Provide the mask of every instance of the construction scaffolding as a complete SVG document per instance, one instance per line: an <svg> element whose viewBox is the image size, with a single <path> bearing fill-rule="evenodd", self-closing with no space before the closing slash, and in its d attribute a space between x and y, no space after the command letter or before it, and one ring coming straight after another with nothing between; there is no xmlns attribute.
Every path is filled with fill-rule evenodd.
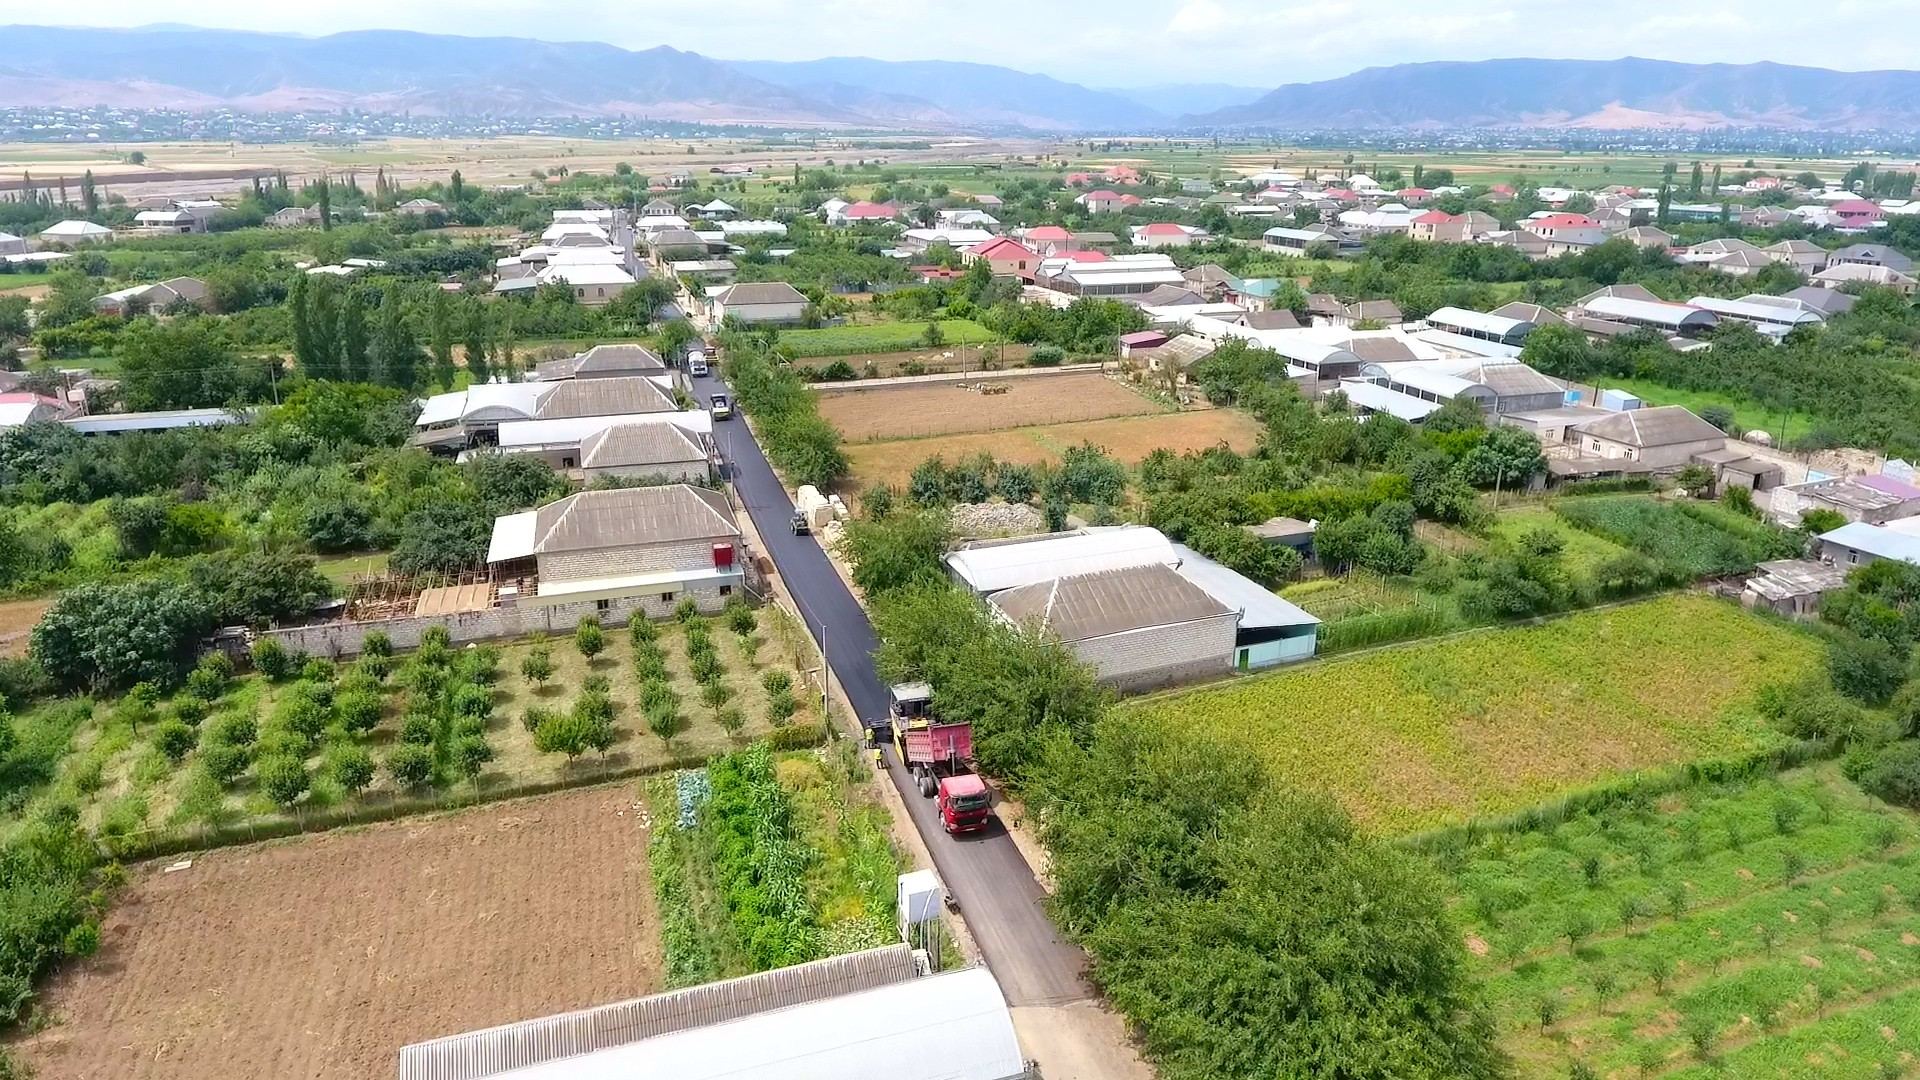
<svg viewBox="0 0 1920 1080"><path fill-rule="evenodd" d="M355 582L349 588L343 618L350 622L376 621L425 615L440 615L488 609L494 603L494 587L489 570L471 569L451 574L437 573L419 575L390 573Z"/></svg>

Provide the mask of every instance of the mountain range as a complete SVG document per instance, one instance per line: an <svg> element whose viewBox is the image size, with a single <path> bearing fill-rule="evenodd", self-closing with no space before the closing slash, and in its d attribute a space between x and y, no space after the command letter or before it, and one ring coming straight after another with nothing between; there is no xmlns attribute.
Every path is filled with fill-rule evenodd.
<svg viewBox="0 0 1920 1080"><path fill-rule="evenodd" d="M1611 129L1639 127L1711 128L1728 126L1839 130L1920 128L1920 71L1846 72L1778 64L1691 64L1634 58L1609 61L1506 59L1471 62L1430 62L1367 69L1339 79L1283 86L1250 103L1184 119L1186 123L1207 127L1333 128L1536 126Z"/></svg>
<svg viewBox="0 0 1920 1080"><path fill-rule="evenodd" d="M1236 84L1171 84L1101 89L988 64L844 57L794 62L720 60L664 46L636 51L590 41L565 43L375 30L312 37L166 26L125 29L0 26L0 106L109 106L270 111L333 109L501 116L632 115L658 119L942 130L1030 129L1035 131L1120 133L1185 129L1346 129L1537 126L1604 128L1754 126L1819 129L1920 129L1920 71L1841 72L1768 63L1698 65L1630 58L1612 61L1508 60L1421 63L1369 69L1341 78L1262 91Z"/></svg>

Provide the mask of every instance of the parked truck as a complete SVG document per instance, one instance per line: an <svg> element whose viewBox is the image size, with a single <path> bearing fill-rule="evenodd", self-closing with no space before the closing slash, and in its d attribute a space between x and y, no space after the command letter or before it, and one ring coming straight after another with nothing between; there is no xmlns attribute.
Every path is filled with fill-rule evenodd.
<svg viewBox="0 0 1920 1080"><path fill-rule="evenodd" d="M931 713L931 691L923 682L890 687L889 721L897 754L914 779L921 796L935 798L943 827L950 835L984 829L991 817L991 794L981 778L972 771L973 748L971 723L942 723Z"/></svg>

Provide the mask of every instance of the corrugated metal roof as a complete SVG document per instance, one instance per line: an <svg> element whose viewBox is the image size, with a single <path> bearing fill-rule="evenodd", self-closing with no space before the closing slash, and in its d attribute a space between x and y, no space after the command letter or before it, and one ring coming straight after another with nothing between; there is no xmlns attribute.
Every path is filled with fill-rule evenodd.
<svg viewBox="0 0 1920 1080"><path fill-rule="evenodd" d="M716 295L715 299L724 305L747 306L806 303L806 296L786 282L763 282L759 283L742 283L729 286Z"/></svg>
<svg viewBox="0 0 1920 1080"><path fill-rule="evenodd" d="M609 427L632 423L671 423L694 434L709 435L713 429L711 415L705 408L685 411L520 421L501 424L498 431L499 447L506 451L561 445L577 446L586 438Z"/></svg>
<svg viewBox="0 0 1920 1080"><path fill-rule="evenodd" d="M1696 296L1689 301L1690 305L1732 318L1778 324L1817 324L1824 321L1823 317L1815 312L1794 307L1706 296Z"/></svg>
<svg viewBox="0 0 1920 1080"><path fill-rule="evenodd" d="M580 462L583 469L629 467L706 461L708 454L694 439L677 426L670 424L623 424L609 427L582 440Z"/></svg>
<svg viewBox="0 0 1920 1080"><path fill-rule="evenodd" d="M1675 330L1687 327L1716 325L1717 319L1712 313L1686 305L1611 296L1598 297L1584 305L1586 311L1600 317L1635 323L1649 324Z"/></svg>
<svg viewBox="0 0 1920 1080"><path fill-rule="evenodd" d="M1176 560L1170 541L1158 530L1137 525L1095 528L1006 542L989 542L965 546L945 556L948 567L976 592L984 594L1077 574L1149 564L1170 564Z"/></svg>
<svg viewBox="0 0 1920 1080"><path fill-rule="evenodd" d="M1166 564L1152 564L1093 572L1044 581L995 593L989 601L1015 624L1040 623L1069 643L1154 627L1192 622L1226 614L1231 610Z"/></svg>
<svg viewBox="0 0 1920 1080"><path fill-rule="evenodd" d="M1339 388L1353 404L1375 411L1389 414L1410 422L1422 420L1440 408L1440 403L1425 400L1360 379L1346 379L1341 381Z"/></svg>
<svg viewBox="0 0 1920 1080"><path fill-rule="evenodd" d="M1484 313L1456 307L1443 307L1430 313L1426 319L1429 325L1442 329L1449 328L1493 335L1503 340L1516 332L1522 333L1531 329L1532 324L1526 320L1507 317L1496 313Z"/></svg>
<svg viewBox="0 0 1920 1080"><path fill-rule="evenodd" d="M1181 561L1176 569L1180 575L1209 594L1216 602L1241 613L1239 625L1242 629L1313 625L1321 622L1316 617L1234 570L1214 561L1183 545L1175 544L1174 549Z"/></svg>
<svg viewBox="0 0 1920 1080"><path fill-rule="evenodd" d="M399 1054L399 1080L472 1080L629 1044L656 1036L906 982L916 976L911 950L902 943L701 986L437 1039L404 1047Z"/></svg>
<svg viewBox="0 0 1920 1080"><path fill-rule="evenodd" d="M543 385L546 389L530 419L560 419L574 417L675 411L676 407L672 399L655 384L645 377L634 376L579 380L571 380Z"/></svg>
<svg viewBox="0 0 1920 1080"><path fill-rule="evenodd" d="M1896 559L1920 564L1920 536L1861 522L1853 522L1820 536L1820 541L1833 543L1883 558Z"/></svg>
<svg viewBox="0 0 1920 1080"><path fill-rule="evenodd" d="M1634 447L1657 447L1726 439L1726 434L1679 405L1618 411L1606 417L1578 425L1577 431Z"/></svg>
<svg viewBox="0 0 1920 1080"><path fill-rule="evenodd" d="M741 531L723 493L683 484L581 492L538 508L532 552L541 554L738 535Z"/></svg>

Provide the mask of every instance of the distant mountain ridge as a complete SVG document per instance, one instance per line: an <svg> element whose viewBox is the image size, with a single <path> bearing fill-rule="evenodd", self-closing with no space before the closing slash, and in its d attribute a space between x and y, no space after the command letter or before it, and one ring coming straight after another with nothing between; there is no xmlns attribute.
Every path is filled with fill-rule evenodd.
<svg viewBox="0 0 1920 1080"><path fill-rule="evenodd" d="M520 38L477 38L399 31L355 31L316 37L164 26L123 29L0 26L0 105L62 104L266 110L345 107L426 114L477 113L508 116L638 114L667 119L971 129L1014 126L1063 131L1165 124L1166 118L1124 98L1043 76L988 65L936 61L891 62L849 57L800 62L727 62L667 47L632 51L596 42L553 43Z"/></svg>
<svg viewBox="0 0 1920 1080"><path fill-rule="evenodd" d="M1181 118L1183 124L1208 127L1333 128L1547 126L1594 128L1660 127L1703 128L1732 126L1838 130L1920 129L1920 71L1843 72L1767 62L1750 64L1693 64L1630 58L1608 61L1509 59L1468 62L1432 62L1367 69L1338 79L1284 86L1249 104Z"/></svg>
<svg viewBox="0 0 1920 1080"><path fill-rule="evenodd" d="M724 61L664 46L635 51L604 44L374 30L310 37L165 25L126 29L0 26L0 106L107 106L270 111L339 109L506 117L628 115L670 120L941 130L1021 129L1118 134L1179 129L1331 129L1535 127L1599 128L1744 126L1838 130L1920 129L1920 71L1841 72L1771 63L1702 65L1638 59L1579 61L1524 59L1406 64L1266 92L1228 84L1173 84L1105 90L989 64L838 57L807 61Z"/></svg>

